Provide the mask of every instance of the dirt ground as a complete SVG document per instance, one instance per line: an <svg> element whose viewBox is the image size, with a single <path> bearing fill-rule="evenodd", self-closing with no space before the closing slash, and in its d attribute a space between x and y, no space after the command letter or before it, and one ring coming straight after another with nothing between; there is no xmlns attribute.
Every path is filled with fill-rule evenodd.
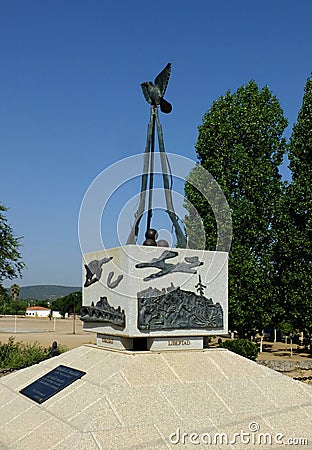
<svg viewBox="0 0 312 450"><path fill-rule="evenodd" d="M287 344L280 342L273 343L269 342L263 342L263 352L258 354L258 360L277 360L282 359L286 360L288 359L294 361L300 361L307 358L312 361L310 354L305 351L304 348L299 346L295 344Z"/></svg>
<svg viewBox="0 0 312 450"><path fill-rule="evenodd" d="M66 319L56 319L23 317L19 317L15 318L11 316L2 317L0 319L0 342L7 342L10 336L15 336L15 341L19 341L31 343L36 342L45 347L51 346L52 342L56 341L59 345L66 346L69 350L87 343L96 343L96 334L94 333L86 332L82 330L82 322L77 316L75 322L72 318Z"/></svg>

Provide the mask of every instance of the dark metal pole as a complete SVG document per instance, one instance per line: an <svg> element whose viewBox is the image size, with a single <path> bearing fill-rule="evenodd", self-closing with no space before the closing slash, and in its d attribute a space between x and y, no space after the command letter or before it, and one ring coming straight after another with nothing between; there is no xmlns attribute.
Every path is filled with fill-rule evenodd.
<svg viewBox="0 0 312 450"><path fill-rule="evenodd" d="M180 226L176 215L174 209L171 191L171 187L169 183L169 179L168 174L169 171L167 158L166 156L162 128L158 116L158 111L156 111L156 118L157 130L159 146L161 162L163 181L165 191L165 195L167 210L167 212L172 222L175 232L177 239L177 246L180 248L186 248L187 244L187 239Z"/></svg>
<svg viewBox="0 0 312 450"><path fill-rule="evenodd" d="M150 146L152 134L153 118L153 112L151 107L150 120L148 126L146 143L144 156L143 171L141 179L141 188L139 204L137 211L134 218L134 223L129 234L126 244L136 244L139 230L139 224L144 213L145 207L147 186L149 166L150 154Z"/></svg>
<svg viewBox="0 0 312 450"><path fill-rule="evenodd" d="M154 161L155 139L155 114L157 114L157 108L152 108L152 131L150 145L150 163L149 178L150 176L149 185L149 190L148 207L147 222L146 231L150 229L151 227L151 221L153 212L152 207L153 187L153 183Z"/></svg>

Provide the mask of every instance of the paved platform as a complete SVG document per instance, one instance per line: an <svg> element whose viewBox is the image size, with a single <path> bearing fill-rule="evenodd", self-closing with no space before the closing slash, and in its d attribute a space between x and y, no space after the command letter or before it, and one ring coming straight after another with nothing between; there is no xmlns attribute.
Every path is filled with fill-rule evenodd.
<svg viewBox="0 0 312 450"><path fill-rule="evenodd" d="M113 351L90 345L84 345L47 361L4 377L0 379L0 449L38 450L45 449L65 450L74 449L96 450L155 449L190 449L194 448L225 449L245 449L312 448L312 391L311 387L223 349L150 352ZM61 364L85 371L86 375L40 405L19 393L21 389Z"/></svg>

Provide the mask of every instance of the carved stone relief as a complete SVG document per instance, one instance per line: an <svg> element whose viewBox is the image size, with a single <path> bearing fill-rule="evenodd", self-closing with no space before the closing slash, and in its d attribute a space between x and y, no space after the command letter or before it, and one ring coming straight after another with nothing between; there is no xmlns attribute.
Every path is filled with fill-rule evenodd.
<svg viewBox="0 0 312 450"><path fill-rule="evenodd" d="M155 268L159 269L159 271L148 276L143 279L143 281L148 281L152 279L161 277L170 273L180 272L196 274L198 272L193 268L203 265L203 262L200 262L198 256L189 257L185 257L184 260L186 262L175 263L177 264L167 263L166 260L169 259L174 258L178 256L178 252L174 251L164 251L159 258L154 258L148 262L139 263L134 266L137 268Z"/></svg>
<svg viewBox="0 0 312 450"><path fill-rule="evenodd" d="M170 329L218 329L223 327L223 310L219 303L214 304L211 298L207 298L203 294L204 285L200 289L200 295L190 291L185 291L178 287L174 287L172 283L170 287L161 290L150 287L142 291L137 293L138 301L138 328L142 331L169 330Z"/></svg>
<svg viewBox="0 0 312 450"><path fill-rule="evenodd" d="M122 311L119 305L117 309L108 304L107 297L101 297L94 307L94 302L92 302L90 306L82 306L80 312L81 320L85 322L102 322L119 326L123 328L125 327L125 313L123 309Z"/></svg>

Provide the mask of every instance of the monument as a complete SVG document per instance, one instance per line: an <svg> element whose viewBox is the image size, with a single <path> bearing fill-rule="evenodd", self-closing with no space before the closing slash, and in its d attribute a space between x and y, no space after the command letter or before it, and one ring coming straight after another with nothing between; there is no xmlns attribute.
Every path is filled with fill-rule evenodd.
<svg viewBox="0 0 312 450"><path fill-rule="evenodd" d="M186 234L179 222L179 218L175 212L172 194L172 176L170 162L166 153L162 129L159 118L158 109L167 114L171 112L173 106L164 98L171 71L171 64L167 64L153 82L143 82L141 86L146 101L151 105L141 181L141 190L134 222L125 245L115 248L101 250L83 255L83 305L81 309L81 318L84 330L91 331L97 334L97 344L104 347L133 350L164 350L190 348L203 348L205 336L228 333L227 272L228 252L198 250L189 248ZM176 236L176 246L171 248L165 239L158 240L158 233L152 226L154 178L154 166L155 156L160 158L166 209ZM144 242L138 245L139 226L145 212L147 216ZM158 140L159 152L155 153L156 130Z"/></svg>
<svg viewBox="0 0 312 450"><path fill-rule="evenodd" d="M151 152L152 137L144 157L148 164L142 175L143 185L136 220L125 245L117 248L105 249L83 255L83 306L81 312L84 328L96 332L98 345L86 344L34 365L0 378L1 412L0 448L21 449L131 449L164 449L179 444L177 448L191 448L195 445L205 444L214 448L278 448L296 445L302 448L311 448L312 437L311 422L312 391L310 387L222 348L202 350L205 335L227 332L227 252L210 252L188 248L188 242L171 204L169 209L177 243L170 248L163 239L158 239L157 232L152 226L153 169L150 164L157 152ZM152 124L158 108L168 113L171 107L163 98L164 92L163 76L169 73L168 65L164 74L153 83L144 84L153 109ZM142 218L147 195L149 200L144 245L138 245L138 223ZM163 173L169 184L166 192L167 198L171 202L171 184L167 166Z"/></svg>

